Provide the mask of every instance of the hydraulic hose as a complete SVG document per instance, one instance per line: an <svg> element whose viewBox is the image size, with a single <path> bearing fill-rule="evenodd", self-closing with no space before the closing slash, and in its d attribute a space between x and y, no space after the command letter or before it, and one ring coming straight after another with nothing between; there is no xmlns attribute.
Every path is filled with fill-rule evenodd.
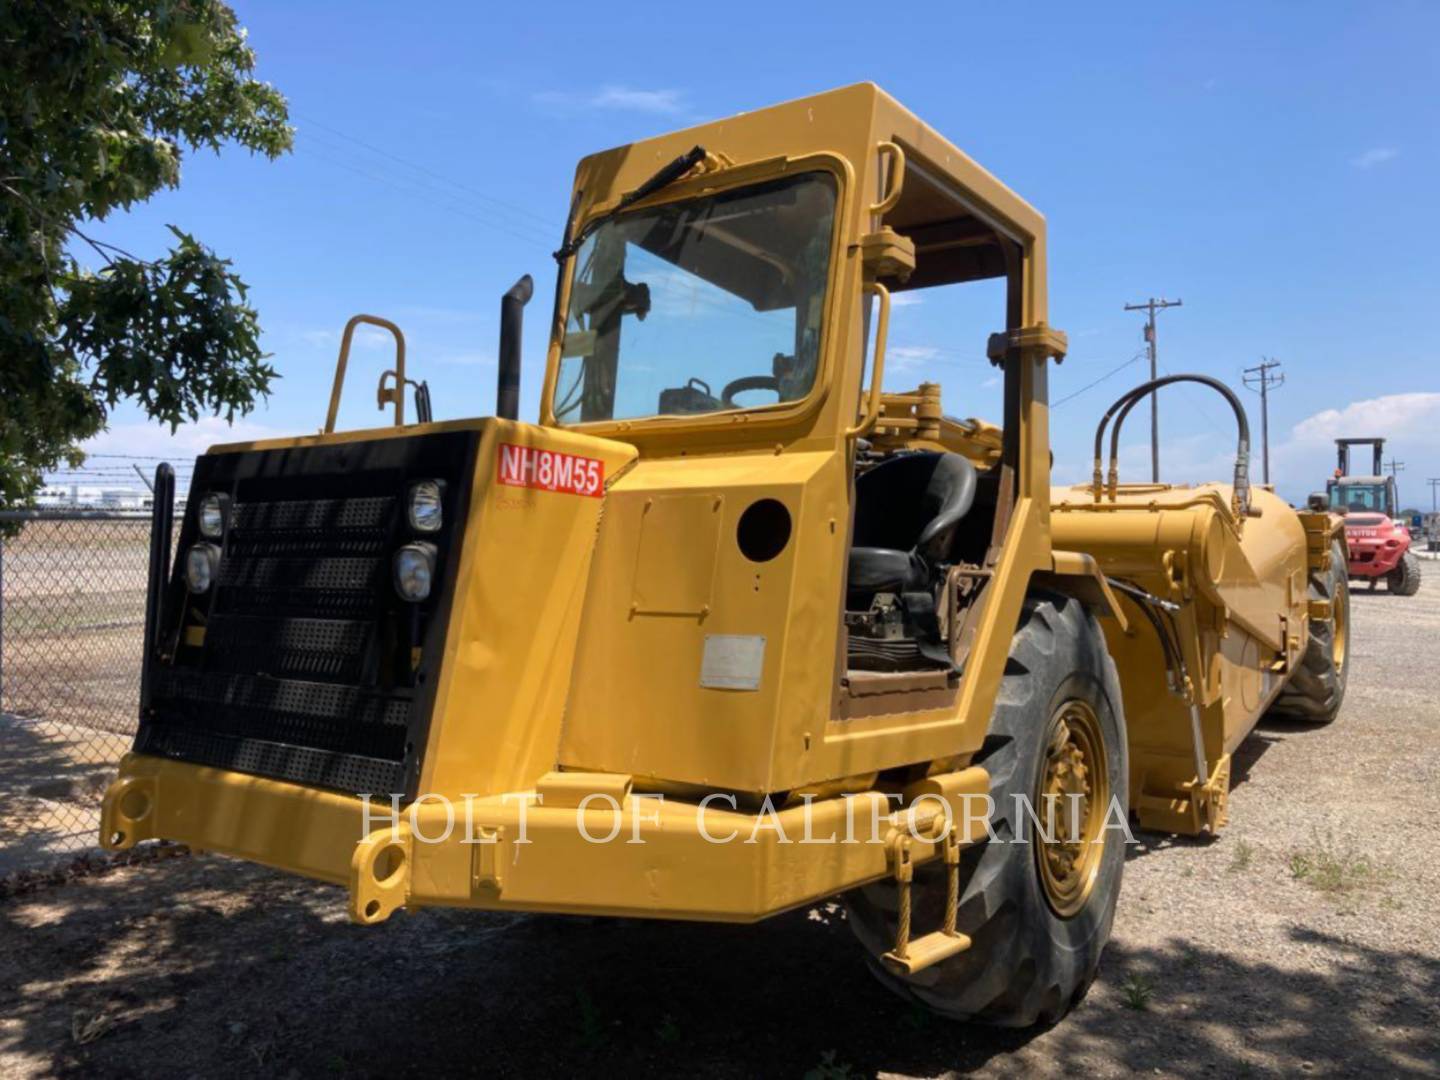
<svg viewBox="0 0 1440 1080"><path fill-rule="evenodd" d="M1236 418L1238 433L1234 474L1234 497L1236 513L1242 518L1248 513L1251 502L1249 476L1250 430L1243 404L1231 389L1218 379L1201 374L1177 374L1150 380L1132 389L1115 401L1105 413L1096 429L1094 444L1094 473L1093 478L1095 498L1098 502L1102 492L1101 457L1105 431L1112 417L1116 419L1111 435L1108 475L1108 485L1111 499L1115 499L1118 482L1118 446L1123 423L1132 409L1147 396L1164 386L1181 382L1193 382L1214 390L1226 399Z"/></svg>

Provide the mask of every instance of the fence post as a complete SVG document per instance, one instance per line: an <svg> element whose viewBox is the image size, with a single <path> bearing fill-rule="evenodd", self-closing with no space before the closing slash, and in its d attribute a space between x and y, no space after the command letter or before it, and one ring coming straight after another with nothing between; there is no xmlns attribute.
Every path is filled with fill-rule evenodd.
<svg viewBox="0 0 1440 1080"><path fill-rule="evenodd" d="M152 494L151 528L140 678L139 715L145 717L150 707L150 675L151 661L154 655L160 615L171 559L171 541L173 521L175 480L173 468L167 463L162 463L156 468Z"/></svg>
<svg viewBox="0 0 1440 1080"><path fill-rule="evenodd" d="M5 540L3 525L0 525L0 714L4 713L4 626L5 616L4 559Z"/></svg>

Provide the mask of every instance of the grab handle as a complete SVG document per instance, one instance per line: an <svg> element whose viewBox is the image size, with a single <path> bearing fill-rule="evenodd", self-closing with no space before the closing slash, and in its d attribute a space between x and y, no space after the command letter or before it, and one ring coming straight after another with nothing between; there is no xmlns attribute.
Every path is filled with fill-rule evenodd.
<svg viewBox="0 0 1440 1080"><path fill-rule="evenodd" d="M898 202L902 192L905 167L905 157L903 149L895 142L883 141L878 144L878 152L889 158L889 167L886 174L885 195L880 201L870 206L870 214L882 215L892 209Z"/></svg>
<svg viewBox="0 0 1440 1080"><path fill-rule="evenodd" d="M846 438L865 436L875 425L880 416L883 373L891 303L889 289L877 282L865 282L864 291L877 296L879 300L874 359L872 365L871 384L866 400L865 409L859 422L846 431Z"/></svg>
<svg viewBox="0 0 1440 1080"><path fill-rule="evenodd" d="M354 331L359 324L371 325L390 332L396 340L396 364L394 370L383 373L377 391L377 405L382 410L387 403L394 404L394 424L401 427L404 422L405 344L403 334L398 326L386 319L366 314L357 314L348 321L343 333L324 432L328 434L334 432ZM396 388L386 389L386 376L393 374L396 378Z"/></svg>

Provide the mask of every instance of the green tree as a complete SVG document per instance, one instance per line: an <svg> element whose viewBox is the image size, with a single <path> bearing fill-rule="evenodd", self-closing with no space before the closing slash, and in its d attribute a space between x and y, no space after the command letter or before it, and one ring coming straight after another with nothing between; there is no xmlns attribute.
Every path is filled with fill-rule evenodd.
<svg viewBox="0 0 1440 1080"><path fill-rule="evenodd" d="M83 460L77 444L103 429L110 410L123 399L134 399L155 420L172 426L207 413L232 417L248 412L276 376L259 347L257 317L231 264L173 225L176 244L159 259L138 258L96 237L91 223L179 184L182 152L234 143L273 159L292 147L285 100L276 90L252 77L255 58L231 8L214 0L0 0L0 509L30 501L47 469Z"/></svg>

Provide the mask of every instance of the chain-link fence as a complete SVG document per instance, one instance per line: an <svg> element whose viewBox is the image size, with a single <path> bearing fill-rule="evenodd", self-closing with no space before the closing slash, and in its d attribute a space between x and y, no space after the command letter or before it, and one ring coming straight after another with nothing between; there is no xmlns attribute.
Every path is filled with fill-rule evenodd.
<svg viewBox="0 0 1440 1080"><path fill-rule="evenodd" d="M41 867L63 854L94 847L101 798L120 756L128 749L136 727L151 517L149 511L64 509L0 513L0 877L15 870Z"/></svg>

